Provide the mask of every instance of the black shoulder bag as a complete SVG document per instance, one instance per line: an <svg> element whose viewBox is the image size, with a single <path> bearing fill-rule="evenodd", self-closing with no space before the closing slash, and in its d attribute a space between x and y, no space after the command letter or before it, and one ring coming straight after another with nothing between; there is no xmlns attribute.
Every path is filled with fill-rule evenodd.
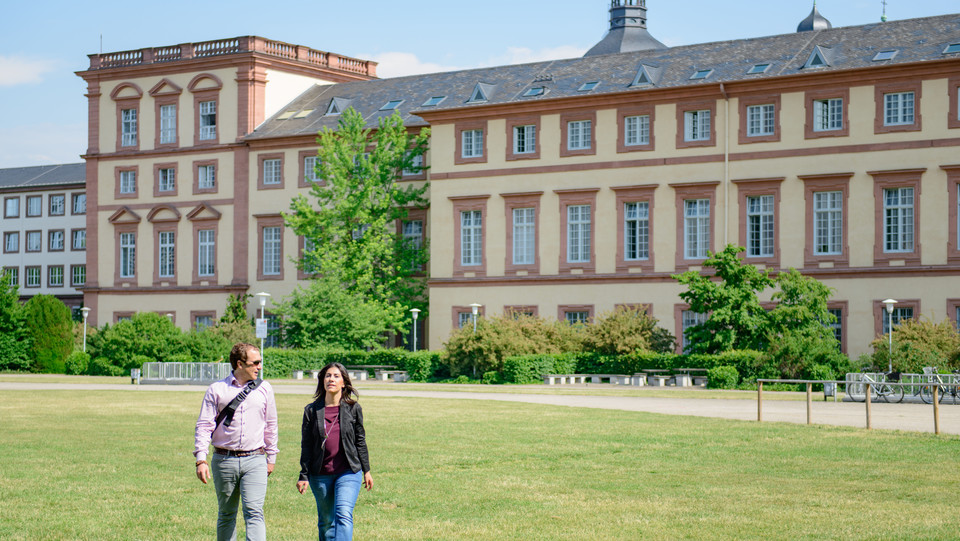
<svg viewBox="0 0 960 541"><path fill-rule="evenodd" d="M258 388L263 381L261 378L257 380L248 382L245 386L227 406L220 411L216 419L215 431L222 422L225 426L230 426L236 411L240 405L247 397L250 394Z"/></svg>

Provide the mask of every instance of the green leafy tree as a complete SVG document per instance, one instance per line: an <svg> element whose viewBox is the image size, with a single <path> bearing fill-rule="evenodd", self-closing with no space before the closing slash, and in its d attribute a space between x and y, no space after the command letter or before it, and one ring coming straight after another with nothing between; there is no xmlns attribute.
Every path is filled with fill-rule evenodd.
<svg viewBox="0 0 960 541"><path fill-rule="evenodd" d="M381 299L365 297L361 294L344 288L341 283L324 276L314 280L305 288L299 288L274 310L283 317L284 339L287 345L298 348L310 348L324 346L332 346L347 349L363 349L381 347L387 330L399 328L405 315L403 311L397 311L395 305Z"/></svg>
<svg viewBox="0 0 960 541"><path fill-rule="evenodd" d="M6 271L1 271L0 276L0 370L26 371L30 368L30 358L29 354L31 341L26 325L24 308L19 302L18 286L10 283L10 278Z"/></svg>
<svg viewBox="0 0 960 541"><path fill-rule="evenodd" d="M672 351L674 341L669 332L657 326L657 320L651 317L647 313L636 308L618 307L615 311L599 315L593 323L584 327L583 331L585 335L583 346L584 350L607 355L618 355L650 350L657 351Z"/></svg>
<svg viewBox="0 0 960 541"><path fill-rule="evenodd" d="M738 255L744 248L729 244L723 251L710 254L703 266L714 270L714 276L705 276L697 271L689 271L673 277L688 288L679 295L697 313L708 314L708 319L703 323L691 327L686 331L689 338L688 353L717 353L734 349L763 349L768 317L758 298L758 294L774 284L767 271L745 263Z"/></svg>
<svg viewBox="0 0 960 541"><path fill-rule="evenodd" d="M253 295L249 294L237 293L238 294L228 296L227 303L223 316L220 318L219 323L249 322L246 308L247 304Z"/></svg>
<svg viewBox="0 0 960 541"><path fill-rule="evenodd" d="M828 325L833 324L837 318L828 310L828 302L834 290L815 279L804 276L794 269L790 269L777 277L776 284L779 290L772 295L772 300L778 304L769 314L767 332L772 335L780 335L792 333L826 342L838 348L833 331Z"/></svg>
<svg viewBox="0 0 960 541"><path fill-rule="evenodd" d="M942 372L960 369L960 334L948 318L936 323L922 317L921 319L903 321L892 330L893 348L892 365L894 370L912 373L920 373L925 366L936 366ZM871 342L874 353L868 358L874 366L886 371L890 363L890 335L884 335Z"/></svg>
<svg viewBox="0 0 960 541"><path fill-rule="evenodd" d="M306 250L299 264L302 268L324 278L323 289L335 283L346 292L349 298L363 300L362 309L351 306L338 307L348 312L340 319L351 320L363 315L382 318L389 332L405 333L406 312L411 308L428 309L424 299L425 282L416 276L426 262L428 249L405 242L396 225L407 217L409 209L426 207L426 186L402 185L396 182L403 172L422 170L414 163L426 150L430 130L424 129L414 136L408 133L399 114L381 118L376 132L366 129L363 117L350 107L341 114L337 131L324 129L319 134L317 175L325 182L314 185L310 193L313 201L300 194L291 202L291 212L284 215L286 224L307 240L312 249ZM310 301L293 299L291 308ZM302 325L304 333L322 327ZM377 326L382 322L368 322L363 329ZM313 290L309 288L293 295L308 294Z"/></svg>
<svg viewBox="0 0 960 541"><path fill-rule="evenodd" d="M95 362L90 367L102 362L97 360L102 358L122 371L128 373L131 368L140 368L144 358L153 361L166 361L172 355L186 353L183 334L167 317L151 312L138 312L129 320L122 321L112 326L108 324L92 336L88 336L88 351Z"/></svg>
<svg viewBox="0 0 960 541"><path fill-rule="evenodd" d="M73 349L73 324L70 310L62 301L50 295L36 295L28 300L24 307L27 328L31 338L30 356L33 361L33 370L38 372L53 373L65 373L65 359Z"/></svg>

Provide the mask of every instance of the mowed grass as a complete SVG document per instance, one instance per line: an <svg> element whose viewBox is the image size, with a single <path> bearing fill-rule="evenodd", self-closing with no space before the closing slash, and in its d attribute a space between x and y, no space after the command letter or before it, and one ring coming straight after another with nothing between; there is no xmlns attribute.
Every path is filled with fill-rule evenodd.
<svg viewBox="0 0 960 541"><path fill-rule="evenodd" d="M363 403L375 484L374 492L362 492L356 511L356 539L412 540L729 539L957 539L960 446L956 438L923 434L735 421L500 402L364 397ZM195 477L191 450L200 392L59 391L3 391L0 395L0 540L59 540L98 539L188 540L213 538L216 504L212 484L204 487ZM282 452L269 486L266 509L270 540L316 539L316 512L312 496L296 493L301 411L309 396L278 395Z"/></svg>

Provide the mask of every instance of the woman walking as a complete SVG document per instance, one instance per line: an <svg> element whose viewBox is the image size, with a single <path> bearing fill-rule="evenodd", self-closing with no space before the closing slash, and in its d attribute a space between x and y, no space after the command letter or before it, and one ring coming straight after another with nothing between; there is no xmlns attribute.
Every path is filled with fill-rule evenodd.
<svg viewBox="0 0 960 541"><path fill-rule="evenodd" d="M373 485L365 439L362 410L357 400L358 396L343 365L339 363L330 363L320 371L314 401L305 407L303 416L300 464L301 468L297 488L302 495L309 484L317 504L319 537L320 541L352 541L353 523L353 511L359 494L361 483L369 491Z"/></svg>

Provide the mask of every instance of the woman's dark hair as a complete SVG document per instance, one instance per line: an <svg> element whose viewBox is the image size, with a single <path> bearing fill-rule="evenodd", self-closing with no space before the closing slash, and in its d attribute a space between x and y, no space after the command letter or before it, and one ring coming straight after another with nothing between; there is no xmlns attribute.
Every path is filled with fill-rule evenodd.
<svg viewBox="0 0 960 541"><path fill-rule="evenodd" d="M324 380L327 372L332 368L337 368L341 374L344 384L341 399L352 405L357 401L359 394L353 386L347 370L341 363L335 362L331 362L322 368L318 375L318 383L314 398L316 400L320 400L324 398L326 393L324 386Z"/></svg>

